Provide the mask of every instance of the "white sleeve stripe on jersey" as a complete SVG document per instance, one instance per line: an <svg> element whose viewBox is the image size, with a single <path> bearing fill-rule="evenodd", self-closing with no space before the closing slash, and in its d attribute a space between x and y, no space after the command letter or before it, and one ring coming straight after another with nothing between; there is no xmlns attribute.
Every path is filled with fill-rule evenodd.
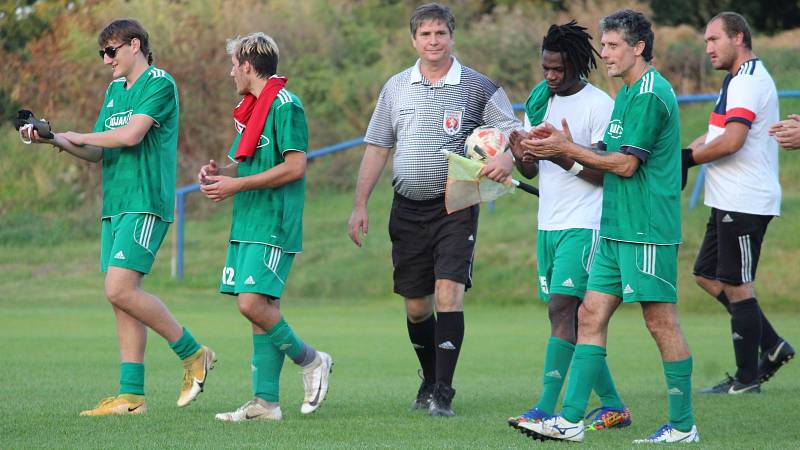
<svg viewBox="0 0 800 450"><path fill-rule="evenodd" d="M742 64L742 65L738 71L737 70L737 75L741 75L744 74L749 75L753 75L755 70L757 60L751 60Z"/></svg>
<svg viewBox="0 0 800 450"><path fill-rule="evenodd" d="M640 85L640 89L639 94L647 93L651 93L653 88L654 78L654 72L649 73L645 74Z"/></svg>

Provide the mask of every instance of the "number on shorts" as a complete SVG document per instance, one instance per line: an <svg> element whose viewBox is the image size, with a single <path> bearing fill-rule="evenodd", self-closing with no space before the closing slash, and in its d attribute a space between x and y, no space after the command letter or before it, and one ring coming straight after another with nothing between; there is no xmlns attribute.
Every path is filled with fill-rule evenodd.
<svg viewBox="0 0 800 450"><path fill-rule="evenodd" d="M544 294L549 294L548 287L547 278L543 276L540 276L540 283L541 289Z"/></svg>
<svg viewBox="0 0 800 450"><path fill-rule="evenodd" d="M233 286L235 285L234 278L234 268L230 267L225 267L223 270L222 282L226 285Z"/></svg>

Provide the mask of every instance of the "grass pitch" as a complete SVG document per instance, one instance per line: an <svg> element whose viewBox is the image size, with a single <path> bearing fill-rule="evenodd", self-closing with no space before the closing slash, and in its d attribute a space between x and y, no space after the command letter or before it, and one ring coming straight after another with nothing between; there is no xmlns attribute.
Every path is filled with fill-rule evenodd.
<svg viewBox="0 0 800 450"><path fill-rule="evenodd" d="M417 363L406 334L402 301L391 293L391 264L386 226L391 190L385 177L370 201L370 233L364 248L356 249L345 235L353 194L310 185L305 212L305 251L297 260L285 295L284 314L304 341L333 355L335 364L328 401L310 417L301 416L302 385L299 371L287 360L282 379L283 423L215 423L213 414L234 409L250 398L250 328L229 298L215 293L224 258L230 210L221 206L211 218L193 212L186 229L186 277L181 283L169 278L171 236L163 245L152 275L146 277L145 288L164 299L181 323L219 354L220 359L198 401L183 410L175 406L181 379L181 365L162 339L152 332L146 359L146 389L150 411L143 417L81 418L77 413L117 390L118 362L113 315L103 296L102 276L98 273L99 225L92 221L89 229L74 229L81 221L61 220L68 207L52 208L50 215L16 219L0 215L0 411L0 449L43 448L404 448L524 448L562 445L537 443L510 429L504 420L529 408L538 397L548 327L545 308L535 297L535 234L536 200L522 193L499 200L493 211L483 208L476 253L475 286L466 297L466 336L454 383L456 418L434 418L408 409L418 387ZM800 447L800 361L794 361L777 374L760 395L695 397L695 411L703 448L796 448ZM610 325L609 362L622 398L633 411L633 425L625 430L591 433L583 445L587 448L629 448L631 440L649 435L667 420L665 384L656 346L645 329L638 305L621 307ZM758 270L758 298L779 332L800 349L797 262L800 258L797 218L800 207L800 152L782 152L783 217L771 222ZM694 356L694 389L713 385L734 368L728 319L715 302L692 283L691 267L701 241L708 210L702 206L683 215L684 243L679 254L680 318ZM701 133L708 105L687 108L685 117ZM187 209L195 212L201 199L195 195ZM785 110L796 111L800 103L793 100ZM321 169L311 164L309 178Z"/></svg>
<svg viewBox="0 0 800 450"><path fill-rule="evenodd" d="M39 448L521 448L542 446L507 427L504 420L529 408L538 395L547 330L545 310L537 305L466 306L467 332L456 376L455 419L435 418L408 409L418 386L415 357L408 343L400 299L322 303L287 300L283 312L306 342L333 355L335 362L329 396L323 407L311 416L301 416L302 385L300 371L288 360L282 376L283 423L216 423L214 413L234 409L251 397L249 361L251 347L248 326L229 298L209 292L189 294L158 289L181 322L220 356L200 399L183 410L175 406L182 368L163 340L151 332L146 361L146 391L150 410L145 416L95 418L79 417L78 412L116 390L118 373L116 340L111 310L100 295L101 277L95 276L93 294L76 287L66 300L53 288L50 293L0 304L0 341L4 342L0 390L0 448ZM792 362L765 386L762 395L722 396L694 396L695 410L703 448L796 448L800 433L794 425L800 418L800 363ZM611 322L609 361L623 399L633 412L633 425L623 430L589 433L584 445L590 448L626 448L633 439L648 435L666 421L666 395L662 369L655 346L644 327L638 306L623 306ZM715 384L734 365L726 316L696 314L682 316L682 323L695 357L694 388ZM798 315L781 315L773 320L787 339L800 344L800 333L794 326Z"/></svg>

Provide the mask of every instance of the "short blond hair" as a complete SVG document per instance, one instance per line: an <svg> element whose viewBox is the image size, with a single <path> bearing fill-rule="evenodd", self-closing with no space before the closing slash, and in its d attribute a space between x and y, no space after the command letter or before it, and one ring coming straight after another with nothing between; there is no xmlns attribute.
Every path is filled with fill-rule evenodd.
<svg viewBox="0 0 800 450"><path fill-rule="evenodd" d="M279 50L277 45L273 38L262 32L256 32L244 36L240 36L228 40L226 46L228 54L235 56L239 63L250 62L258 76L262 78L267 78L277 73L277 69L279 58Z"/></svg>

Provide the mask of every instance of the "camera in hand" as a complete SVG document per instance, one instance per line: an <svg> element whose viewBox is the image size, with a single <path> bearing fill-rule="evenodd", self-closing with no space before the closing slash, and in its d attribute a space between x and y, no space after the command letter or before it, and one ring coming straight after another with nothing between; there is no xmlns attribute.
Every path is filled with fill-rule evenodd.
<svg viewBox="0 0 800 450"><path fill-rule="evenodd" d="M15 128L18 130L27 125L32 125L32 128L36 130L40 137L47 139L53 139L54 135L52 132L50 123L45 119L37 119L31 111L27 110L19 110L15 123Z"/></svg>

